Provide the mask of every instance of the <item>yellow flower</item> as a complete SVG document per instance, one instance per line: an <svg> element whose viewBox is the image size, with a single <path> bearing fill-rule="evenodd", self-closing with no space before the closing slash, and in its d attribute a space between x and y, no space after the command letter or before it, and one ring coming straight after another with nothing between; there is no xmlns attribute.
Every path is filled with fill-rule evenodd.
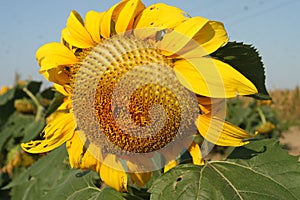
<svg viewBox="0 0 300 200"><path fill-rule="evenodd" d="M2 86L0 90L0 95L2 95L6 93L9 89L10 88L6 86Z"/></svg>
<svg viewBox="0 0 300 200"><path fill-rule="evenodd" d="M124 0L104 12L89 11L83 20L76 11L72 11L62 32L61 43L48 43L38 49L36 56L41 72L47 80L54 82L57 90L66 96L63 104L50 117L42 135L45 139L22 144L24 150L31 153L40 153L50 151L66 142L71 167L96 170L105 183L119 191L127 191L128 182L141 186L149 180L152 174L150 170L155 164L151 160L157 150L165 159L165 172L177 165L176 157L184 149L189 151L194 164L200 165L204 164L199 144L193 141L193 136L200 133L209 142L220 145L239 146L245 144L244 139L254 137L241 129L223 121L221 111L214 112L215 108L222 108L223 99L243 95L256 94L257 90L253 83L229 65L208 56L228 42L227 34L222 23L199 17L191 17L179 8L160 3L147 7L139 0ZM153 113L152 107L155 103L159 105ZM176 139L175 146L168 145ZM162 108L166 110L165 114L160 113ZM167 121L161 124L161 117ZM149 135L153 129L156 135ZM124 111L127 106L130 112ZM193 101L197 94L196 103ZM136 157L135 153L143 156Z"/></svg>

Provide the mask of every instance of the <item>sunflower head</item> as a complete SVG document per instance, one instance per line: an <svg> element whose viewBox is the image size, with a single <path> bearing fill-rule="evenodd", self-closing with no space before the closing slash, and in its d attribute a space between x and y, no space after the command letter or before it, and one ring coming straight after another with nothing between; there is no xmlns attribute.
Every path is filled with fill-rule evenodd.
<svg viewBox="0 0 300 200"><path fill-rule="evenodd" d="M178 159L183 152L188 152L194 164L204 164L200 149L207 153L213 144L236 146L246 144L242 139L254 137L244 131L224 121L226 110L225 98L258 93L253 83L229 65L209 56L229 41L222 22L211 21L202 17L192 17L179 8L160 3L147 7L139 0L123 0L104 12L89 11L83 19L76 11L72 11L62 32L61 43L50 43L43 46L35 53L42 72L47 80L56 83L56 89L66 96L65 100L43 131L44 140L22 144L23 150L34 153L49 151L66 142L71 166L79 168L96 170L107 184L121 191L127 191L127 171L132 181L141 186L151 177L151 171L165 167L165 172L178 164ZM205 149L200 141L206 139L211 145Z"/></svg>
<svg viewBox="0 0 300 200"><path fill-rule="evenodd" d="M147 153L147 157L152 157L153 152L166 153L173 155L173 159L180 155L183 150L184 145L177 146L177 148L171 147L178 141L185 141L185 144L190 144L193 139L192 135L197 132L194 122L200 111L197 100L196 95L187 89L181 84L173 70L174 60L162 54L160 49L147 40L143 40L137 37L131 31L120 35L116 35L95 46L81 63L79 69L74 73L72 79L73 91L72 100L74 113L78 127L85 133L88 140L97 146L104 155L112 154L117 155L121 158L129 159L133 162L139 161L139 157ZM152 165L160 168L164 166ZM155 170L151 168L146 171Z"/></svg>

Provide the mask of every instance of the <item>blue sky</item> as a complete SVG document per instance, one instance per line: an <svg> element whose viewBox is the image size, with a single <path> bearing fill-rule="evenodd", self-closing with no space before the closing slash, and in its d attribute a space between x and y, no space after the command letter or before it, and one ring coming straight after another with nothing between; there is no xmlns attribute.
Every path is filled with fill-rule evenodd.
<svg viewBox="0 0 300 200"><path fill-rule="evenodd" d="M215 0L164 0L160 1L154 0L144 0L143 2L148 6L157 2L162 2L179 7L187 12L192 16L199 15L214 20L222 21L225 25L231 41L242 41L249 44L252 44L259 49L265 65L267 80L266 79L268 89L289 88L293 88L297 85L300 85L300 57L299 53L300 43L300 28L299 24L300 14L300 0L229 0L225 1ZM42 45L46 43L60 40L60 32L65 26L66 20L71 10L77 10L83 17L88 10L104 11L118 1L114 0L51 0L46 1L30 0L11 0L0 2L0 69L0 85L9 85L13 84L14 76L15 72L21 73L21 79L26 79L31 78L37 80L43 80L43 78L38 72L39 68L35 59L35 52Z"/></svg>

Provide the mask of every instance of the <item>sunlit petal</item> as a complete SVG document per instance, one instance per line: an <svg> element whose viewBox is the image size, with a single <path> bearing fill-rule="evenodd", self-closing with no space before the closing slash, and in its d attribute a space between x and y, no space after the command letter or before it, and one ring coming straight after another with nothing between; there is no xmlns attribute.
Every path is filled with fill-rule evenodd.
<svg viewBox="0 0 300 200"><path fill-rule="evenodd" d="M199 145L197 143L193 142L189 148L188 150L191 156L192 156L193 162L196 165L204 165L204 159L202 157L201 151Z"/></svg>
<svg viewBox="0 0 300 200"><path fill-rule="evenodd" d="M127 1L122 1L116 4L106 11L103 17L101 25L101 36L105 38L109 38L110 36L114 34L115 30L114 31L115 26L115 22L116 20L114 14L116 12L117 12L123 8Z"/></svg>
<svg viewBox="0 0 300 200"><path fill-rule="evenodd" d="M166 34L163 38L157 45L160 49L165 50L164 55L169 56L176 53L180 50L192 40L192 39L197 33L208 21L209 20L201 17L194 17L188 19L174 28L174 30L169 33Z"/></svg>
<svg viewBox="0 0 300 200"><path fill-rule="evenodd" d="M120 9L119 8L118 13L115 13L116 19L117 17L116 22L115 29L118 34L122 33L128 30L132 29L133 24L134 20L139 13L145 8L144 4L139 0L128 0L122 9Z"/></svg>
<svg viewBox="0 0 300 200"><path fill-rule="evenodd" d="M134 34L140 38L146 38L152 35L157 31L165 29L171 29L188 19L188 14L180 9L176 7L167 5L162 3L158 3L150 6L143 10L143 11L139 16L137 20L137 22L135 26L135 29L142 29L140 30L136 30ZM147 28L149 29L144 29Z"/></svg>
<svg viewBox="0 0 300 200"><path fill-rule="evenodd" d="M100 28L103 16L104 16L104 12L100 13L101 12L92 11L88 11L85 17L84 25L87 30L90 34L94 42L99 43L100 43L100 33L101 29Z"/></svg>
<svg viewBox="0 0 300 200"><path fill-rule="evenodd" d="M210 21L204 25L197 33L193 38L193 41L192 41L185 46L178 54L187 59L192 58L204 56L211 54L219 48L225 45L228 41L229 40L225 29L223 23L214 21Z"/></svg>
<svg viewBox="0 0 300 200"><path fill-rule="evenodd" d="M197 94L204 96L216 98L226 98L235 97L238 95L248 95L257 93L257 90L253 83L232 67L225 63L215 59L207 58L194 58L187 60L178 60L175 64L174 69L177 77L184 86L192 91Z"/></svg>
<svg viewBox="0 0 300 200"><path fill-rule="evenodd" d="M164 169L164 173L168 172L168 171L178 165L178 161L176 160L172 160L170 161L165 165Z"/></svg>
<svg viewBox="0 0 300 200"><path fill-rule="evenodd" d="M208 141L217 145L224 146L241 146L248 143L242 140L247 139L255 137L255 135L250 134L246 132L246 131L227 122L219 118L215 117L213 117L209 114L204 114L206 115L199 115L199 116L196 121L196 125L201 135Z"/></svg>
<svg viewBox="0 0 300 200"><path fill-rule="evenodd" d="M45 71L59 66L70 65L74 64L78 62L78 60L72 51L71 51L66 47L60 43L52 42L54 43L49 43L44 45L37 50L36 54L36 58L38 62L38 63L41 67L40 71Z"/></svg>
<svg viewBox="0 0 300 200"><path fill-rule="evenodd" d="M81 48L88 48L94 46L95 44L91 36L85 27L84 28L84 23L81 17L76 11L72 11L69 16L66 24L66 28L62 30L62 36L70 45L75 46Z"/></svg>

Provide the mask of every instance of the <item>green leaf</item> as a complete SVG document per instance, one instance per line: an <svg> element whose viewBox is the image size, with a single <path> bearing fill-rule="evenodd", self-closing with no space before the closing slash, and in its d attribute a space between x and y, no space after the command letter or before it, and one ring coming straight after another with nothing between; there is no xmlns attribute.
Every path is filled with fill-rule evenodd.
<svg viewBox="0 0 300 200"><path fill-rule="evenodd" d="M28 141L32 140L38 136L41 131L42 131L45 126L46 123L44 118L41 118L41 119L37 121L33 121L29 124L26 127L24 131L24 137L22 141L25 142L30 142Z"/></svg>
<svg viewBox="0 0 300 200"><path fill-rule="evenodd" d="M100 189L97 187L95 185L96 180L99 179L99 175L95 172L90 171L84 172L80 170L67 170L58 182L44 197L44 199L66 200L68 199L72 200L79 199L77 200L86 199L95 199L96 196L100 194Z"/></svg>
<svg viewBox="0 0 300 200"><path fill-rule="evenodd" d="M27 88L31 93L35 95L36 94L39 92L42 82L35 81L31 81L23 85L18 85L18 88L22 90L23 88Z"/></svg>
<svg viewBox="0 0 300 200"><path fill-rule="evenodd" d="M202 167L190 164L182 165L174 168L164 175L157 179L149 190L151 194L151 199L155 200L166 199L257 199L300 199L300 163L296 161L298 158L288 155L286 151L282 150L278 143L273 140L264 140L262 141L253 141L244 147L236 148L229 159L225 161L214 161L208 162Z"/></svg>
<svg viewBox="0 0 300 200"><path fill-rule="evenodd" d="M63 101L63 100L65 97L65 96L58 92L55 92L54 97L51 102L47 110L46 109L45 115L46 117L50 115L52 113L60 106Z"/></svg>
<svg viewBox="0 0 300 200"><path fill-rule="evenodd" d="M12 182L2 189L7 189L11 188L12 200L16 199L31 200L39 199L43 199L42 197L48 192L50 188L54 187L57 183L59 179L61 179L65 171L69 170L69 168L65 161L67 155L65 146L64 145L54 150L45 156L41 158L36 162L29 168L20 173L13 177Z"/></svg>
<svg viewBox="0 0 300 200"><path fill-rule="evenodd" d="M229 42L228 44L214 52L211 56L226 63L230 65L242 74L252 82L256 87L259 93L252 96L258 99L271 99L266 89L265 84L265 73L262 61L260 56L256 49L253 46L241 43L235 42Z"/></svg>
<svg viewBox="0 0 300 200"><path fill-rule="evenodd" d="M147 192L147 185L144 185L143 188L139 188L139 189L134 187L128 186L128 193L123 193L123 196L126 198L124 199L131 200L141 200L150 199L150 193ZM148 182L147 184L152 184Z"/></svg>
<svg viewBox="0 0 300 200"><path fill-rule="evenodd" d="M15 112L14 103L11 99L10 101L6 102L6 104L0 106L0 129L1 131L2 127L7 121L10 115L11 115Z"/></svg>
<svg viewBox="0 0 300 200"><path fill-rule="evenodd" d="M108 187L106 187L98 194L96 199L99 200L105 199L122 200L126 200L125 196L124 198L123 195L123 194L117 191L112 188Z"/></svg>
<svg viewBox="0 0 300 200"><path fill-rule="evenodd" d="M16 90L15 86L14 88L10 89L5 93L2 95L0 95L0 106L5 105L8 101L12 100L15 94Z"/></svg>
<svg viewBox="0 0 300 200"><path fill-rule="evenodd" d="M10 148L10 146L8 146L8 142L11 138L13 140L19 138L19 137L22 138L24 134L24 132L29 124L31 124L34 120L34 116L32 115L26 115L16 112L14 112L9 118L7 122L5 123L0 132L0 150L3 150L5 146L6 149Z"/></svg>
<svg viewBox="0 0 300 200"><path fill-rule="evenodd" d="M100 190L99 188L100 184L100 181L98 173L91 171L74 170L70 170L65 173L54 187L50 189L48 193L43 197L44 199L67 200L79 200L83 199L100 200L104 199L125 200L142 200L145 198L141 198L132 194L125 193L121 193L112 188L107 186Z"/></svg>
<svg viewBox="0 0 300 200"><path fill-rule="evenodd" d="M263 173L272 178L277 182L287 187L290 192L296 195L296 197L300 198L300 163L297 156L290 156L287 151L282 149L279 143L276 139L264 139L266 140L252 141L247 145L243 147L238 147L229 155L228 160L236 163L242 165L248 165L250 166L260 173ZM249 160L239 159L240 157L247 158L253 157Z"/></svg>
<svg viewBox="0 0 300 200"><path fill-rule="evenodd" d="M55 93L52 87L48 88L42 91L41 94L42 97L48 99L53 99L55 94Z"/></svg>

